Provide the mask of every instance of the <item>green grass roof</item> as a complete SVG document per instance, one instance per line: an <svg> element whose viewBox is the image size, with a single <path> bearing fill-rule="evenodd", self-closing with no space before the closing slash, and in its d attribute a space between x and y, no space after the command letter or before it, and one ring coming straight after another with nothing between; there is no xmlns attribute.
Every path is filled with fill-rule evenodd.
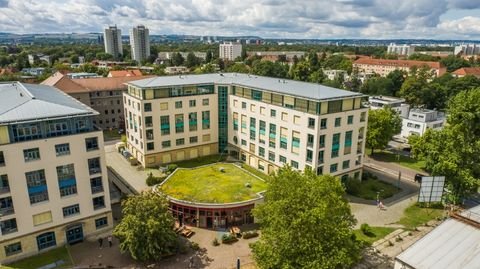
<svg viewBox="0 0 480 269"><path fill-rule="evenodd" d="M266 183L232 164L221 163L220 163L192 169L179 169L162 185L161 190L166 194L176 199L194 202L207 203L226 203L239 202L257 198L257 193L266 190ZM250 183L251 187L245 187L246 183ZM223 166L224 172L219 171Z"/></svg>

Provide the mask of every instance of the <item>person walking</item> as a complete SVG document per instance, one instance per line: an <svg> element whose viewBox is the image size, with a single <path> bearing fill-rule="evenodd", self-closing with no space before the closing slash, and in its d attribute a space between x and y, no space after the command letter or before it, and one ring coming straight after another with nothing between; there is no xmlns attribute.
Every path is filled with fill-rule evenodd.
<svg viewBox="0 0 480 269"><path fill-rule="evenodd" d="M101 237L98 238L99 248L102 249L103 245L103 238Z"/></svg>
<svg viewBox="0 0 480 269"><path fill-rule="evenodd" d="M109 235L107 239L108 239L109 247L112 247L112 239L113 239L111 235Z"/></svg>

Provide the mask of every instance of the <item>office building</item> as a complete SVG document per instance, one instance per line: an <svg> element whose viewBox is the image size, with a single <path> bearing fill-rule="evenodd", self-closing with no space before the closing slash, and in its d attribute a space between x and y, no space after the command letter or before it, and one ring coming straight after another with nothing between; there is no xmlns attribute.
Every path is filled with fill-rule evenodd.
<svg viewBox="0 0 480 269"><path fill-rule="evenodd" d="M219 55L220 59L228 60L230 61L234 61L237 57L241 57L242 50L242 46L240 43L226 42L224 43L219 45Z"/></svg>
<svg viewBox="0 0 480 269"><path fill-rule="evenodd" d="M328 87L312 83L233 73L219 74L189 75L156 77L127 83L129 92L123 94L126 123L127 149L143 166L152 167L219 153L228 154L265 173L269 173L286 164L300 170L311 168L318 174L328 173L340 176L344 179L349 176L359 178L361 174L366 131L368 109L362 106L362 94Z"/></svg>
<svg viewBox="0 0 480 269"><path fill-rule="evenodd" d="M0 262L6 263L57 247L81 241L109 231L112 225L109 190L103 147L103 137L102 132L94 128L92 120L98 113L66 94L50 86L9 82L0 85Z"/></svg>
<svg viewBox="0 0 480 269"><path fill-rule="evenodd" d="M370 96L368 100L370 109L374 110L378 109L382 109L384 107L390 107L400 115L400 117L404 118L408 118L410 108L409 104L405 103L405 99L401 98L385 96Z"/></svg>
<svg viewBox="0 0 480 269"><path fill-rule="evenodd" d="M132 60L135 60L138 64L145 60L150 56L150 44L149 29L142 25L140 25L130 30L130 41Z"/></svg>
<svg viewBox="0 0 480 269"><path fill-rule="evenodd" d="M418 61L406 60L399 60L377 59L363 57L356 60L353 64L353 68L357 68L360 72L371 73L375 73L383 77L387 76L391 72L395 70L401 70L406 72L410 72L413 67L420 68L426 67L430 69L432 75L437 77L442 75L446 72L446 68L439 62Z"/></svg>
<svg viewBox="0 0 480 269"><path fill-rule="evenodd" d="M415 47L411 45L396 45L395 43L391 43L387 48L387 53L390 54L395 54L401 56L407 56L407 57L415 53Z"/></svg>
<svg viewBox="0 0 480 269"><path fill-rule="evenodd" d="M115 59L120 59L123 54L123 50L121 33L121 29L119 29L115 26L109 26L108 28L104 29L104 38L105 52L112 55Z"/></svg>
<svg viewBox="0 0 480 269"><path fill-rule="evenodd" d="M402 118L402 125L401 136L406 138L413 134L416 135L422 136L426 131L428 129L440 130L444 127L446 120L445 114L436 110L422 109L415 108L410 110L408 118Z"/></svg>

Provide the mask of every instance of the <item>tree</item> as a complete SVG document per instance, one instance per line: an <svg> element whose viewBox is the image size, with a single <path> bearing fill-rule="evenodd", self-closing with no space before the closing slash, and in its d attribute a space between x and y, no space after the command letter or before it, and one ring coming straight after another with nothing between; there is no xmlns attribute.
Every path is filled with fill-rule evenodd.
<svg viewBox="0 0 480 269"><path fill-rule="evenodd" d="M400 89L399 94L401 97L405 98L406 102L414 106L419 106L424 104L423 94L422 93L424 88L427 88L428 80L432 79L432 75L429 69L425 67L418 69L414 67L411 70L410 75L405 81Z"/></svg>
<svg viewBox="0 0 480 269"><path fill-rule="evenodd" d="M213 55L211 51L209 49L206 54L205 62L208 63L210 63L212 61L213 57Z"/></svg>
<svg viewBox="0 0 480 269"><path fill-rule="evenodd" d="M123 252L129 252L133 259L141 261L155 260L159 260L162 256L171 254L176 250L177 240L177 236L173 230L174 224L174 219L172 215L168 210L168 202L164 194L149 191L141 193L140 195L130 196L122 202L122 209L123 217L121 221L115 228L112 234L120 239L120 250Z"/></svg>
<svg viewBox="0 0 480 269"><path fill-rule="evenodd" d="M451 100L448 107L448 124L441 130L429 130L419 139L412 141L412 153L414 157L426 160L426 169L434 175L442 175L446 177L448 187L452 192L456 203L469 194L476 192L480 184L480 101L480 88L462 91Z"/></svg>
<svg viewBox="0 0 480 269"><path fill-rule="evenodd" d="M247 73L251 72L250 71L250 67L243 63L234 63L234 64L230 66L227 68L227 72Z"/></svg>
<svg viewBox="0 0 480 269"><path fill-rule="evenodd" d="M257 60L253 63L252 72L257 75L281 78L286 78L288 73L288 65L283 64L278 62L273 63L275 62Z"/></svg>
<svg viewBox="0 0 480 269"><path fill-rule="evenodd" d="M253 256L260 268L347 268L359 260L360 247L353 234L352 229L356 222L350 210L350 206L344 196L344 189L338 178L328 175L317 176L308 168L303 174L285 165L270 179L265 196L265 203L256 206L253 211L254 216L258 219L262 230L262 235L259 241L252 245Z"/></svg>
<svg viewBox="0 0 480 269"><path fill-rule="evenodd" d="M399 91L401 88L404 82L406 77L407 77L407 73L404 71L397 69L388 74L386 77L391 80L393 84L391 89L390 90L392 96L397 96Z"/></svg>
<svg viewBox="0 0 480 269"><path fill-rule="evenodd" d="M310 68L308 63L304 61L301 61L296 64L297 65L292 66L291 72L292 74L292 78L295 80L303 81L307 81L309 76L310 76Z"/></svg>
<svg viewBox="0 0 480 269"><path fill-rule="evenodd" d="M184 62L184 58L183 57L180 53L176 52L178 53L174 53L172 58L171 61L173 66L182 66Z"/></svg>
<svg viewBox="0 0 480 269"><path fill-rule="evenodd" d="M186 64L186 67L191 68L197 65L198 65L199 62L197 57L195 56L193 52L189 52L187 55L185 66Z"/></svg>
<svg viewBox="0 0 480 269"><path fill-rule="evenodd" d="M112 60L114 58L113 55L112 55L108 53L103 52L100 52L96 53L96 59L101 60Z"/></svg>
<svg viewBox="0 0 480 269"><path fill-rule="evenodd" d="M469 67L471 66L470 62L460 57L454 55L450 55L440 60L440 63L444 65L447 69L448 72L452 72L460 68L465 67Z"/></svg>
<svg viewBox="0 0 480 269"><path fill-rule="evenodd" d="M386 147L388 143L391 139L393 135L400 133L402 124L402 121L398 113L389 107L383 107L385 108L374 110L370 110L368 119L367 134L366 142L367 146L371 148L371 154L373 155L375 149L382 149Z"/></svg>
<svg viewBox="0 0 480 269"><path fill-rule="evenodd" d="M360 87L360 91L363 93L370 95L381 95L392 96L394 95L393 88L393 83L391 79L384 77L374 77L369 79Z"/></svg>

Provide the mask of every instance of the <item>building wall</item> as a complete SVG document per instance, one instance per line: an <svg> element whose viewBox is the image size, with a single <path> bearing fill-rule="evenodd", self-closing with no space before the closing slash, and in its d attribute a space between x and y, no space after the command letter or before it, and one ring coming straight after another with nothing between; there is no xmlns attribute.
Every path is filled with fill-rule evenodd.
<svg viewBox="0 0 480 269"><path fill-rule="evenodd" d="M110 54L114 56L115 59L118 58L118 54L124 55L123 54L123 50L121 34L121 29L117 29L116 27L110 27L104 30L104 38L105 52Z"/></svg>
<svg viewBox="0 0 480 269"><path fill-rule="evenodd" d="M14 214L5 215L1 217L2 222L15 217L17 224L17 231L2 236L0 242L0 260L6 260L4 246L12 242L21 241L23 252L16 255L9 256L8 260L15 259L19 257L33 254L37 252L35 236L44 232L55 230L57 235L57 245L64 244L65 226L77 223L83 223L83 231L85 236L97 232L91 229L91 221L100 215L109 217L108 228L112 225L111 216L110 197L108 189L107 173L103 148L103 134L99 131L55 137L45 139L0 145L0 149L5 158L5 165L0 167L0 175L8 175L10 191L0 194L0 198L12 197L14 210ZM34 171L44 169L48 192L48 201L39 202L31 205L27 187L26 172ZM77 190L76 194L60 197L57 166L67 165L73 163ZM101 172L90 175L88 167L88 159L100 157ZM23 149L39 148L40 159L31 161L25 161ZM90 178L101 177L103 187L103 191L92 194ZM65 217L63 215L63 207L79 204L81 213ZM58 156L56 154L55 145L69 143L70 154ZM51 218L46 218L44 223L35 225L33 216L42 213L51 211ZM96 137L98 142L98 149L87 151L85 139ZM94 210L92 198L104 196L105 207Z"/></svg>
<svg viewBox="0 0 480 269"><path fill-rule="evenodd" d="M131 51L132 59L138 62L145 60L150 54L150 48L149 29L142 26L138 26L130 30L130 39Z"/></svg>
<svg viewBox="0 0 480 269"><path fill-rule="evenodd" d="M415 134L421 136L425 133L427 129L431 129L438 130L442 129L444 125L444 119L437 120L428 122L423 122L410 119L407 118L402 120L402 129L401 134L403 137L407 137L413 134Z"/></svg>
<svg viewBox="0 0 480 269"><path fill-rule="evenodd" d="M224 44L220 44L219 53L220 58L222 59L226 59L232 61L241 56L242 49L242 45L240 44L231 43L228 43Z"/></svg>
<svg viewBox="0 0 480 269"><path fill-rule="evenodd" d="M97 115L99 116L94 117L94 124L100 128L104 129L108 129L113 128L115 129L124 127L124 116L122 96L123 90L117 89L118 90L106 91L102 91L90 92L90 102L89 106L101 114Z"/></svg>
<svg viewBox="0 0 480 269"><path fill-rule="evenodd" d="M373 64L364 64L354 63L353 66L354 68L358 68L359 71L369 73L373 73L380 74L378 75L385 77L391 72L395 70L399 70L407 72L410 72L410 67L406 66L381 65ZM431 69L432 71L437 77L442 75L446 72L446 68L441 68L439 69Z"/></svg>

